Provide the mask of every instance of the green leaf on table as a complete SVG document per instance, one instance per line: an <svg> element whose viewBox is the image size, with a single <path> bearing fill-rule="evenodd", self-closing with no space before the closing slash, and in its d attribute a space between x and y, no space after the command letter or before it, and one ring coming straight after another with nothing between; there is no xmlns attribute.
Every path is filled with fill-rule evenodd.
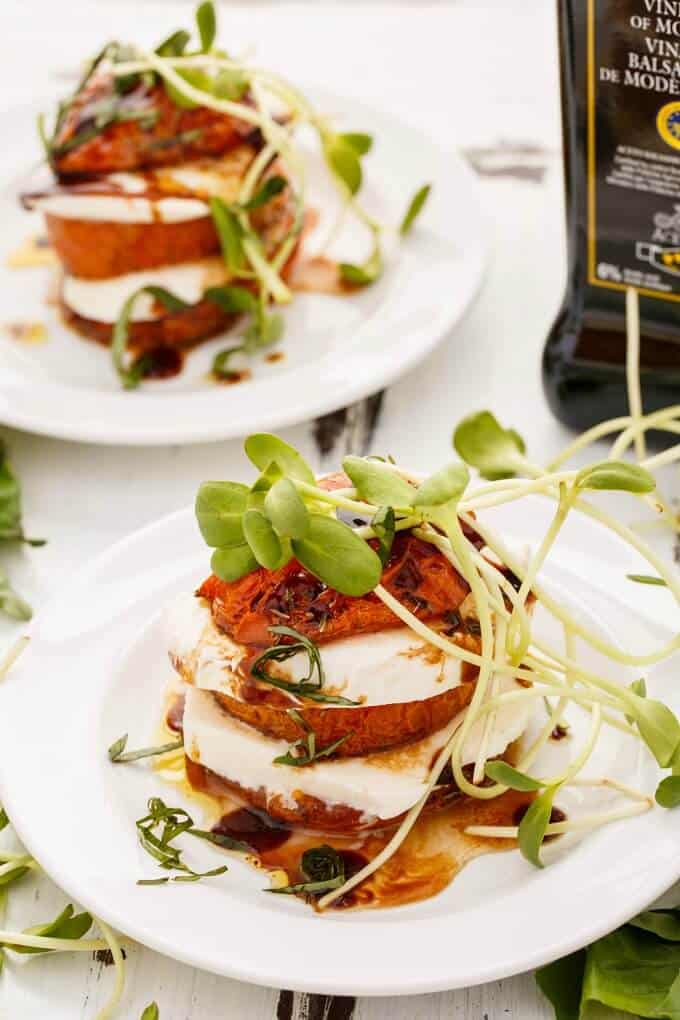
<svg viewBox="0 0 680 1020"><path fill-rule="evenodd" d="M253 464L262 471L266 470L272 463L277 464L284 474L296 480L305 482L312 485L316 485L316 478L310 467L298 451L285 441L274 435L266 433L251 434L245 441L244 446L246 454Z"/></svg>
<svg viewBox="0 0 680 1020"><path fill-rule="evenodd" d="M362 170L359 156L354 145L344 140L341 135L332 135L326 139L323 146L324 156L328 165L337 178L341 180L348 190L350 195L354 195L360 190L362 182Z"/></svg>
<svg viewBox="0 0 680 1020"><path fill-rule="evenodd" d="M6 444L0 439L0 542L7 541L16 541L38 546L45 544L43 539L28 539L24 532L22 521L21 488L18 480L9 463Z"/></svg>
<svg viewBox="0 0 680 1020"><path fill-rule="evenodd" d="M4 808L0 807L0 831L6 828L9 824L9 818Z"/></svg>
<svg viewBox="0 0 680 1020"><path fill-rule="evenodd" d="M626 491L638 494L652 492L656 486L653 476L643 468L637 465L623 461L611 461L607 460L585 468L577 473L574 484L577 488L608 491Z"/></svg>
<svg viewBox="0 0 680 1020"><path fill-rule="evenodd" d="M343 461L343 469L350 479L360 498L377 506L391 506L395 508L411 508L417 490L411 485L391 466L383 462L355 456L346 456Z"/></svg>
<svg viewBox="0 0 680 1020"><path fill-rule="evenodd" d="M31 869L29 865L31 860L30 855L20 858L11 864L14 864L0 875L0 888L6 887L28 874Z"/></svg>
<svg viewBox="0 0 680 1020"><path fill-rule="evenodd" d="M205 0L197 6L195 17L201 44L201 50L205 53L211 50L216 36L217 28L217 22L215 8L212 0Z"/></svg>
<svg viewBox="0 0 680 1020"><path fill-rule="evenodd" d="M385 566L389 558L395 535L395 516L393 508L388 506L383 506L377 510L370 523L379 543L377 552L383 567Z"/></svg>
<svg viewBox="0 0 680 1020"><path fill-rule="evenodd" d="M542 782L520 771L502 760L494 760L486 763L485 770L487 776L494 781L514 790L523 792L538 791L546 785Z"/></svg>
<svg viewBox="0 0 680 1020"><path fill-rule="evenodd" d="M628 922L630 926L649 932L666 941L675 942L680 942L680 910L646 910Z"/></svg>
<svg viewBox="0 0 680 1020"><path fill-rule="evenodd" d="M74 914L74 907L70 903L53 921L31 927L23 930L22 934L34 935L53 938L77 940L84 936L91 928L93 921L92 916L88 913ZM4 943L4 947L21 954L38 954L51 951L47 949L21 946L9 943Z"/></svg>
<svg viewBox="0 0 680 1020"><path fill-rule="evenodd" d="M301 539L305 537L309 529L309 513L296 488L292 481L287 478L281 478L272 485L264 498L264 509L267 516L279 534L294 539Z"/></svg>
<svg viewBox="0 0 680 1020"><path fill-rule="evenodd" d="M247 486L239 483L226 481L208 481L201 484L196 498L195 511L199 527L203 538L207 545L213 547L236 546L244 543L242 519L248 507L249 490Z"/></svg>
<svg viewBox="0 0 680 1020"><path fill-rule="evenodd" d="M518 834L518 842L520 851L525 858L537 867L541 868L544 866L540 858L540 852L552 811L554 798L559 789L559 785L548 787L530 804L519 825Z"/></svg>
<svg viewBox="0 0 680 1020"><path fill-rule="evenodd" d="M643 930L627 925L593 944L588 950L582 992L582 1016L589 1002L601 1003L609 1008L622 1010L640 1017L655 1018L680 1018L680 944L663 941Z"/></svg>
<svg viewBox="0 0 680 1020"><path fill-rule="evenodd" d="M211 569L214 574L227 583L231 583L252 572L258 568L258 563L250 547L246 541L241 544L217 549L216 548L211 558Z"/></svg>
<svg viewBox="0 0 680 1020"><path fill-rule="evenodd" d="M292 541L293 553L303 566L329 587L343 594L357 597L368 593L379 583L383 565L374 550L349 527L336 519L321 514L311 513L309 520L309 530L304 539Z"/></svg>
<svg viewBox="0 0 680 1020"><path fill-rule="evenodd" d="M535 977L537 985L552 1005L556 1020L581 1020L581 997L586 960L586 950L580 950L576 952L536 970Z"/></svg>
<svg viewBox="0 0 680 1020"><path fill-rule="evenodd" d="M493 414L488 411L480 411L462 420L455 430L452 443L463 461L477 469L482 477L489 480L495 480L514 476L524 468L526 446L520 435L513 429L506 429L501 426Z"/></svg>
<svg viewBox="0 0 680 1020"><path fill-rule="evenodd" d="M667 582L661 577L652 575L634 574L627 574L626 577L630 580L637 583L656 586L668 587Z"/></svg>
<svg viewBox="0 0 680 1020"><path fill-rule="evenodd" d="M146 1006L141 1015L139 1020L159 1020L160 1017L159 1008L155 1001Z"/></svg>
<svg viewBox="0 0 680 1020"><path fill-rule="evenodd" d="M425 204L431 191L431 185L427 184L420 187L411 200L400 226L400 232L402 236L406 235L410 230Z"/></svg>
<svg viewBox="0 0 680 1020"><path fill-rule="evenodd" d="M457 501L461 498L469 482L469 472L465 464L453 463L439 470L427 478L419 485L413 500L413 506L438 506Z"/></svg>
<svg viewBox="0 0 680 1020"><path fill-rule="evenodd" d="M360 156L366 155L371 149L373 144L373 140L372 136L366 133L350 132L342 133L337 136L342 142L349 146Z"/></svg>

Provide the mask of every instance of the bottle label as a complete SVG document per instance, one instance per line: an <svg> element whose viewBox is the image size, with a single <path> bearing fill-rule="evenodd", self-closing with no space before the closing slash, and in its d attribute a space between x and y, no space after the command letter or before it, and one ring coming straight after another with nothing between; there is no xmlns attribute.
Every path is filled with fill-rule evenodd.
<svg viewBox="0 0 680 1020"><path fill-rule="evenodd" d="M631 286L650 297L680 301L680 0L587 0L587 76L588 282L594 286L623 290Z"/></svg>

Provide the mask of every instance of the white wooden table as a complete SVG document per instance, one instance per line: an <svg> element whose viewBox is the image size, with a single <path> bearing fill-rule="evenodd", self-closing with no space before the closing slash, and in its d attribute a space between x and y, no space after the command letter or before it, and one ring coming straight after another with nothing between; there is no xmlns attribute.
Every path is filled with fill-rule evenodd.
<svg viewBox="0 0 680 1020"><path fill-rule="evenodd" d="M478 172L495 243L484 291L459 328L419 367L379 397L319 422L306 422L284 433L317 466L335 464L345 451L390 453L427 471L450 455L451 428L463 414L488 406L527 438L533 457L545 459L565 441L566 433L550 416L540 388L540 357L543 341L560 298L564 269L557 59L553 4L547 0L461 0L431 5L414 1L410 4L287 4L222 7L224 43L239 52L254 41L261 62L395 111L463 151ZM191 501L199 482L207 477L238 477L245 469L238 442L151 449L119 449L67 443L4 430L24 489L28 531L49 537L46 548L21 552L6 562L17 584L38 607L72 568L125 534ZM136 1020L147 1002L157 1000L163 1020L214 1020L249 1016L256 1020L469 1020L546 1020L552 1014L527 975L475 989L404 999L329 999L249 986L193 970L137 946L128 950L126 994L119 1016ZM5 47L0 68L0 104L12 105L67 89L78 62L106 39L126 34L147 43L190 21L192 8L183 3L118 0L58 3L53 0L3 0L0 20ZM105 1000L111 975L103 964L76 955L8 963L0 980L0 1020L87 1020ZM20 928L55 915L66 898L46 877L17 884L10 898L9 924ZM0 642L18 631L1 624Z"/></svg>

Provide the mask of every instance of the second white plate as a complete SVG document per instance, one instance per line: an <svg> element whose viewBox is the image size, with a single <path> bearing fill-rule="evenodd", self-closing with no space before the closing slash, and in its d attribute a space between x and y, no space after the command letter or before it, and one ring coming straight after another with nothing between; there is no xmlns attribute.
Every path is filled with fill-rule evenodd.
<svg viewBox="0 0 680 1020"><path fill-rule="evenodd" d="M20 209L17 196L39 154L34 112L23 107L0 117L0 129L14 143L0 163L0 216L3 226L0 278L3 323L37 321L47 324L48 341L31 345L0 335L0 422L24 429L67 439L114 444L188 443L240 436L255 430L280 428L344 406L384 387L423 358L459 320L481 283L486 254L486 235L475 179L462 159L386 113L315 90L309 90L317 105L335 115L340 129L368 131L375 137L374 151L367 157L363 202L382 223L398 224L414 191L427 180L433 184L432 194L412 234L392 253L380 283L348 298L300 293L286 313L285 337L277 348L285 357L273 363L260 356L252 361L252 378L235 385L217 385L207 379L214 353L237 339L239 328L200 346L189 355L183 372L173 380L149 382L132 393L121 390L107 350L78 336L63 324L56 309L45 304L50 271L41 268L9 269L4 260L31 235L42 231L40 219ZM309 151L309 206L330 213L334 199L311 147ZM355 261L366 255L366 233L350 229L343 241L345 258ZM327 215L318 226L317 237L329 226Z"/></svg>

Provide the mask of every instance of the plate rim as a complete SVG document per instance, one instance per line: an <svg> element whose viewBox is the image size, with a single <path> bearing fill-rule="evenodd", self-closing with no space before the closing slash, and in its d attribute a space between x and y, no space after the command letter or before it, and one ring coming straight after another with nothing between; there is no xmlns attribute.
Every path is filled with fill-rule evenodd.
<svg viewBox="0 0 680 1020"><path fill-rule="evenodd" d="M426 358L461 322L478 296L487 274L491 249L491 228L482 200L480 183L460 152L440 142L434 135L409 119L401 119L383 105L339 95L312 81L304 81L301 87L312 93L342 106L349 112L364 112L368 121L372 117L399 133L422 139L445 161L458 193L464 195L464 206L474 212L476 227L473 241L468 230L462 252L472 258L473 269L462 303L447 305L439 321L432 326L428 322L413 330L422 334L420 342L411 350L396 344L396 358L380 354L377 367L368 358L369 372L364 371L368 359L360 360L363 370L345 374L341 386L320 387L311 395L307 389L302 409L298 398L279 408L277 401L260 401L257 429L270 430L289 427L335 411L388 387ZM4 424L30 433L64 440L98 445L137 446L187 445L239 438L255 427L252 423L232 426L229 411L197 424L185 413L183 422L179 403L202 399L205 391L175 392L165 397L155 391L143 395L150 417L152 401L161 408L161 399L167 401L163 424L149 431L148 424L101 424L95 415L79 420L55 421L53 415L43 416L37 403L18 400L12 385L4 392L0 383L0 419ZM99 391L91 387L75 387L67 383L55 382L53 393L66 399L73 392L85 392L84 400L114 400L122 396L116 391ZM36 102L16 104L2 111L2 117L16 116L38 106ZM330 352L299 367L308 370L330 356ZM383 307L388 310L395 295L387 295ZM254 388L249 392L254 398L259 395Z"/></svg>
<svg viewBox="0 0 680 1020"><path fill-rule="evenodd" d="M338 978L331 981L311 975L282 976L271 963L254 952L249 959L249 970L229 962L227 949L220 960L208 962L193 953L187 942L173 943L161 933L150 932L136 921L124 924L115 909L101 903L106 894L98 889L83 896L76 879L57 862L52 865L49 853L35 855L40 862L48 860L45 870L62 890L117 930L152 949L188 965L247 983L329 995L388 996L424 994L477 985L527 971L574 951L613 930L655 899L680 877L680 855L674 854L669 870L645 871L645 881L628 892L625 905L608 913L604 921L591 916L559 940L559 947L552 940L547 947L537 944L533 952L524 954L521 962L511 956L502 960L480 961L473 975L463 975L419 978L417 974L395 973L388 984L377 984L364 976L342 977L342 967L337 968ZM163 516L126 536L83 564L73 575L72 584L113 562L156 531L182 524L183 519L193 519L193 508L189 506ZM9 780L9 767L0 749L0 792L17 834L30 853L37 848L12 793L13 785ZM451 921L451 914L443 916L407 919L409 932L445 932ZM29 634L38 629L60 598L56 593L45 604L27 630ZM291 928L304 925L308 929L320 920L312 913L298 916L285 915ZM384 917L363 927L365 931L377 935L382 929L395 927L387 910ZM323 923L351 934L356 925L331 916L324 918ZM667 630L667 622L659 619L653 607L647 611L657 630ZM10 685L22 666L20 661L2 686ZM665 834L675 842L675 851L680 844L680 831ZM644 815L623 824L631 825L653 816ZM537 880L549 873L542 871Z"/></svg>

